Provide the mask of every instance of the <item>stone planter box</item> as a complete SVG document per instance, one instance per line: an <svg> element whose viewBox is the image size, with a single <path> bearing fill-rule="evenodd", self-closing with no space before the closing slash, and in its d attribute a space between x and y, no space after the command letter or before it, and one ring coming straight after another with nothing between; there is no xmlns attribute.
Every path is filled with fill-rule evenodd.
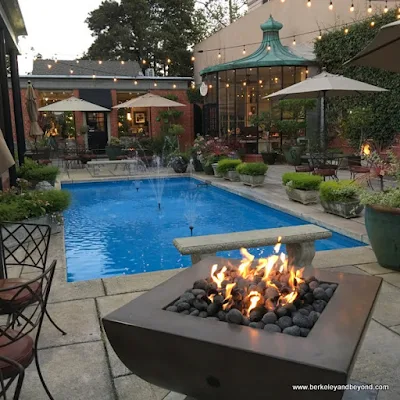
<svg viewBox="0 0 400 400"><path fill-rule="evenodd" d="M321 199L321 204L325 211L325 212L340 216L344 218L350 218L359 217L364 208L359 201L346 202L326 202Z"/></svg>
<svg viewBox="0 0 400 400"><path fill-rule="evenodd" d="M240 174L240 181L245 185L247 185L253 187L260 186L264 184L265 179L265 175L260 175L256 176Z"/></svg>
<svg viewBox="0 0 400 400"><path fill-rule="evenodd" d="M218 178L223 178L223 175L217 172L218 163L213 163L212 166L214 172L214 176Z"/></svg>
<svg viewBox="0 0 400 400"><path fill-rule="evenodd" d="M232 170L234 171L229 171L225 174L224 178L233 182L239 182L240 180L239 174L235 171L237 170Z"/></svg>
<svg viewBox="0 0 400 400"><path fill-rule="evenodd" d="M294 201L299 202L305 205L310 204L314 204L318 202L319 197L319 193L318 191L310 190L306 191L306 190L293 189L289 187L286 186L286 192L289 198L290 199Z"/></svg>

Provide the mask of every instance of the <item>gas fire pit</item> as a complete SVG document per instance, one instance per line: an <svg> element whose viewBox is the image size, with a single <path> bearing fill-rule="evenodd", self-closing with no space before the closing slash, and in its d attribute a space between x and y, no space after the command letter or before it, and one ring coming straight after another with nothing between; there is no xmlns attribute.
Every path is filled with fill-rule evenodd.
<svg viewBox="0 0 400 400"><path fill-rule="evenodd" d="M211 257L203 260L104 318L104 327L111 344L118 356L133 373L153 384L200 400L227 399L232 400L278 398L308 400L320 399L337 400L342 399L343 391L294 391L292 385L346 385L375 303L382 280L376 277L329 272L316 269L296 270L291 268L283 255L276 254L265 260L256 260L244 250L244 261Z"/></svg>

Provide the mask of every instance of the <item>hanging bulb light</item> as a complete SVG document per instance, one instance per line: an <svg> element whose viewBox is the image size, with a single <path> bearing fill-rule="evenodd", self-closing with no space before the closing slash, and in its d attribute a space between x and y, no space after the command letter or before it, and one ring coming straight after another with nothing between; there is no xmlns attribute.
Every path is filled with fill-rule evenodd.
<svg viewBox="0 0 400 400"><path fill-rule="evenodd" d="M348 27L345 27L344 32L346 34L348 34L349 30Z"/></svg>
<svg viewBox="0 0 400 400"><path fill-rule="evenodd" d="M73 74L74 70L73 72L73 69L70 69L70 74Z"/></svg>
<svg viewBox="0 0 400 400"><path fill-rule="evenodd" d="M221 58L222 56L220 51L219 49L218 58Z"/></svg>
<svg viewBox="0 0 400 400"><path fill-rule="evenodd" d="M312 3L311 5L311 0L307 0L307 6L310 7L311 7Z"/></svg>
<svg viewBox="0 0 400 400"><path fill-rule="evenodd" d="M328 8L330 9L328 10L333 10L333 4L332 0L331 0Z"/></svg>
<svg viewBox="0 0 400 400"><path fill-rule="evenodd" d="M322 32L320 31L318 36L318 40L321 40L322 38Z"/></svg>
<svg viewBox="0 0 400 400"><path fill-rule="evenodd" d="M293 45L296 45L296 39L294 35L293 41Z"/></svg>
<svg viewBox="0 0 400 400"><path fill-rule="evenodd" d="M354 8L355 10L354 5L353 3L352 3L350 8L350 12L354 12Z"/></svg>
<svg viewBox="0 0 400 400"><path fill-rule="evenodd" d="M387 0L385 2L384 13L387 13L388 11L388 5Z"/></svg>
<svg viewBox="0 0 400 400"><path fill-rule="evenodd" d="M271 50L271 46L270 43L268 43L267 48L268 52L269 51Z"/></svg>
<svg viewBox="0 0 400 400"><path fill-rule="evenodd" d="M135 85L139 84L138 83L135 79L134 84Z"/></svg>
<svg viewBox="0 0 400 400"><path fill-rule="evenodd" d="M192 56L191 59L192 62L196 61L195 60L195 56Z"/></svg>
<svg viewBox="0 0 400 400"><path fill-rule="evenodd" d="M309 72L308 67L305 72L306 72L306 74L307 76Z"/></svg>
<svg viewBox="0 0 400 400"><path fill-rule="evenodd" d="M102 60L100 60L97 62L101 65L102 64Z"/></svg>
<svg viewBox="0 0 400 400"><path fill-rule="evenodd" d="M157 87L157 83L154 83L154 87Z"/></svg>
<svg viewBox="0 0 400 400"><path fill-rule="evenodd" d="M76 63L79 64L79 60L77 58Z"/></svg>
<svg viewBox="0 0 400 400"><path fill-rule="evenodd" d="M170 64L171 63L171 59L169 57L167 60L167 64Z"/></svg>
<svg viewBox="0 0 400 400"><path fill-rule="evenodd" d="M121 64L124 65L125 63L125 61L121 60Z"/></svg>
<svg viewBox="0 0 400 400"><path fill-rule="evenodd" d="M226 85L226 88L229 88L230 86L230 84L228 82Z"/></svg>
<svg viewBox="0 0 400 400"><path fill-rule="evenodd" d="M144 58L142 61L143 66L144 65L146 64L146 60Z"/></svg>
<svg viewBox="0 0 400 400"><path fill-rule="evenodd" d="M284 3L285 1L286 0L281 0L281 3Z"/></svg>
<svg viewBox="0 0 400 400"><path fill-rule="evenodd" d="M52 67L52 65L50 64L48 64L48 69L51 69Z"/></svg>
<svg viewBox="0 0 400 400"><path fill-rule="evenodd" d="M176 89L177 85L176 87L176 84L173 84L173 88Z"/></svg>
<svg viewBox="0 0 400 400"><path fill-rule="evenodd" d="M115 82L117 82L117 78L115 76L113 80Z"/></svg>
<svg viewBox="0 0 400 400"><path fill-rule="evenodd" d="M372 13L372 4L370 0L369 5L367 12L368 10L368 13Z"/></svg>
<svg viewBox="0 0 400 400"><path fill-rule="evenodd" d="M96 77L95 73L93 73L92 78L95 79Z"/></svg>
<svg viewBox="0 0 400 400"><path fill-rule="evenodd" d="M370 26L373 27L375 26L375 22L373 21L371 21Z"/></svg>
<svg viewBox="0 0 400 400"><path fill-rule="evenodd" d="M244 45L243 50L242 52L244 56L246 53L246 48Z"/></svg>

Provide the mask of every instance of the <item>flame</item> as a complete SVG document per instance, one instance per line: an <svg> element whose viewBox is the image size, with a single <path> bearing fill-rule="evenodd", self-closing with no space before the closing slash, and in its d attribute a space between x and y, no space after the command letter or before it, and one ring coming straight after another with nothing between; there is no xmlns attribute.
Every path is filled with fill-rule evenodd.
<svg viewBox="0 0 400 400"><path fill-rule="evenodd" d="M282 236L278 237L278 243L275 245L274 250L275 253L279 253L281 246L281 241L282 237L280 237Z"/></svg>
<svg viewBox="0 0 400 400"><path fill-rule="evenodd" d="M215 273L218 268L218 265L216 264L212 266L211 276L212 280L216 283L218 288L219 288L223 287L221 285L222 283L225 279L225 272L227 271L227 267L224 266L219 273L218 272L215 277Z"/></svg>
<svg viewBox="0 0 400 400"><path fill-rule="evenodd" d="M371 148L369 144L366 144L362 146L362 154L366 155L370 155L371 153Z"/></svg>
<svg viewBox="0 0 400 400"><path fill-rule="evenodd" d="M236 283L231 283L233 284L228 284L226 287L226 291L225 298L223 306L224 311L228 306L229 306L232 298L232 290L236 285Z"/></svg>
<svg viewBox="0 0 400 400"><path fill-rule="evenodd" d="M285 296L281 296L279 300L279 303L283 306L290 303L293 303L297 297L298 293L296 292L292 292Z"/></svg>
<svg viewBox="0 0 400 400"><path fill-rule="evenodd" d="M248 309L247 314L250 315L250 312L256 307L258 303L261 299L261 295L256 291L252 291L249 295L250 305Z"/></svg>

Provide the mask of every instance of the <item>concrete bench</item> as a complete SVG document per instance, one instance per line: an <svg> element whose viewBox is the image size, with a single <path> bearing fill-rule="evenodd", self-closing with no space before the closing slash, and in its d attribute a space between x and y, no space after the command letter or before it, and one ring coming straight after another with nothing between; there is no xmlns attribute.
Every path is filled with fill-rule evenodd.
<svg viewBox="0 0 400 400"><path fill-rule="evenodd" d="M131 173L135 172L134 166L135 168L136 166L136 171L138 166L142 166L142 165L139 160L135 159L130 159L132 160L127 159L129 160L104 160L88 161L86 166L94 168L93 169L93 175L98 175L100 171L100 167L105 166L115 165L117 167L120 165L122 165Z"/></svg>
<svg viewBox="0 0 400 400"><path fill-rule="evenodd" d="M326 229L322 228L318 226L309 224L305 225L268 229L237 232L225 234L221 234L180 238L176 238L173 242L175 246L182 255L191 255L192 263L194 264L209 256L214 256L218 252L223 251L236 250L242 248L253 248L274 245L278 242L278 237L281 237L281 243L286 245L287 254L291 264L297 267L311 266L315 253L315 240L330 238L333 234Z"/></svg>

